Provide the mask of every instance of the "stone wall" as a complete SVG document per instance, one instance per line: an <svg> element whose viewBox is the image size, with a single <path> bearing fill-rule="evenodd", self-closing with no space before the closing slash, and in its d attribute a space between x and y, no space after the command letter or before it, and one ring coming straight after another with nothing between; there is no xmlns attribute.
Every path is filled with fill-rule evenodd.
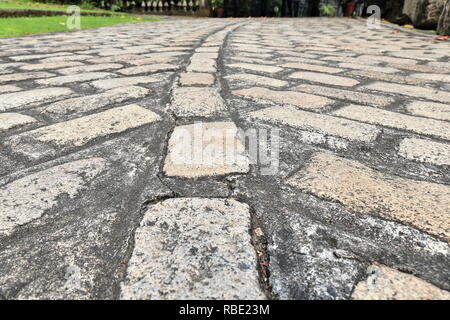
<svg viewBox="0 0 450 320"><path fill-rule="evenodd" d="M445 4L439 20L438 22L438 26L437 31L439 34L450 35L450 0L447 0Z"/></svg>

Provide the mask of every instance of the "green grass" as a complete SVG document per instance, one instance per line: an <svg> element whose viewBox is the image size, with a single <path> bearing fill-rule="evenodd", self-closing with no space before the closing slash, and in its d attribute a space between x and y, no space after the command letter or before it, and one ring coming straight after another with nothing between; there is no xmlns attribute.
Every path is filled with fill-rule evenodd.
<svg viewBox="0 0 450 320"><path fill-rule="evenodd" d="M29 0L9 0L5 1L0 1L0 9L27 9L42 10L57 11L61 11L66 12L68 5L62 5L46 3L42 3L36 2ZM119 15L121 14L111 11L93 8L83 8L82 6L81 10L82 12L103 13L117 14Z"/></svg>
<svg viewBox="0 0 450 320"><path fill-rule="evenodd" d="M0 19L0 37L9 37L51 32L68 31L66 26L67 16L54 16L52 17L34 17L12 18L8 18ZM96 16L80 16L82 29L108 26L126 23L130 23L146 21L157 21L160 19L142 19L138 17L129 16L123 15L125 16L114 16L110 17Z"/></svg>

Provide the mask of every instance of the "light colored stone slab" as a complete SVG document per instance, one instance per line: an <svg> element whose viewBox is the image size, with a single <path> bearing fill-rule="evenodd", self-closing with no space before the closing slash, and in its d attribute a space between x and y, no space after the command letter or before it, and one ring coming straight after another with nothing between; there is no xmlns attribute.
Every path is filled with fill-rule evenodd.
<svg viewBox="0 0 450 320"><path fill-rule="evenodd" d="M259 287L256 266L256 255L251 243L249 232L250 226L250 211L247 205L234 200L198 198L167 199L149 208L135 234L135 247L127 269L126 279L121 285L121 299L145 300L152 299L199 299L203 300L216 299L265 299Z"/></svg>
<svg viewBox="0 0 450 320"><path fill-rule="evenodd" d="M44 70L54 69L61 68L78 66L85 65L81 62L75 61L64 61L60 62L48 62L46 63L28 64L20 67L19 69L27 71Z"/></svg>
<svg viewBox="0 0 450 320"><path fill-rule="evenodd" d="M62 85L69 84L77 82L81 82L94 80L111 77L116 75L112 73L102 72L88 72L74 75L61 76L38 80L36 82L43 85Z"/></svg>
<svg viewBox="0 0 450 320"><path fill-rule="evenodd" d="M152 73L166 71L174 71L180 68L179 67L179 66L171 64L154 64L150 65L146 65L134 67L127 68L119 70L118 72L124 75L133 75L147 73Z"/></svg>
<svg viewBox="0 0 450 320"><path fill-rule="evenodd" d="M432 163L438 165L445 165L450 166L450 145L431 141L422 139L412 138L407 138L402 140L399 146L399 154L404 157L408 159L421 162Z"/></svg>
<svg viewBox="0 0 450 320"><path fill-rule="evenodd" d="M213 85L215 80L214 79L214 75L209 73L208 73L185 72L180 75L180 83L182 86L199 85Z"/></svg>
<svg viewBox="0 0 450 320"><path fill-rule="evenodd" d="M245 83L249 83L259 85L274 87L280 88L288 85L288 82L268 77L261 76L253 74L243 73L241 74L234 74L224 77L227 79L235 80L237 81L241 81Z"/></svg>
<svg viewBox="0 0 450 320"><path fill-rule="evenodd" d="M440 102L450 102L450 92L436 90L436 89L414 86L399 84L383 82L376 82L365 86L366 89L380 91L395 94L405 95L419 98L423 98Z"/></svg>
<svg viewBox="0 0 450 320"><path fill-rule="evenodd" d="M186 70L189 72L213 73L217 72L216 65L216 60L214 59L199 59L201 58L196 59L192 58L190 63Z"/></svg>
<svg viewBox="0 0 450 320"><path fill-rule="evenodd" d="M36 104L52 101L63 98L69 95L73 94L72 90L68 88L58 87L52 87L54 88L38 89L4 94L0 95L0 111L5 111L13 109L21 108L32 105L38 105Z"/></svg>
<svg viewBox="0 0 450 320"><path fill-rule="evenodd" d="M441 289L413 275L398 271L378 263L375 263L367 268L367 279L358 283L355 288L351 298L357 300L450 300L450 292Z"/></svg>
<svg viewBox="0 0 450 320"><path fill-rule="evenodd" d="M42 108L42 112L53 118L57 119L61 116L65 117L67 115L73 116L101 108L110 104L123 102L130 99L135 99L144 97L149 94L150 90L142 87L132 86L128 87L115 88L95 95L73 98L60 101L49 105L49 106Z"/></svg>
<svg viewBox="0 0 450 320"><path fill-rule="evenodd" d="M354 105L350 105L336 111L333 114L351 119L398 129L410 131L420 134L433 136L444 139L450 140L450 123L442 121L413 116L371 107Z"/></svg>
<svg viewBox="0 0 450 320"><path fill-rule="evenodd" d="M29 116L16 113L1 113L0 116L0 131L4 130L8 130L13 128L31 123L36 122L37 120Z"/></svg>
<svg viewBox="0 0 450 320"><path fill-rule="evenodd" d="M51 73L47 72L25 72L23 73L16 73L12 74L0 75L0 83L22 81L30 80L34 79L45 78L54 77L55 75Z"/></svg>
<svg viewBox="0 0 450 320"><path fill-rule="evenodd" d="M201 87L181 87L175 89L173 93L173 100L171 108L178 116L202 116L207 117L224 111L225 107L224 102L219 93L217 88Z"/></svg>
<svg viewBox="0 0 450 320"><path fill-rule="evenodd" d="M81 73L87 73L96 71L100 71L112 69L119 69L123 67L122 65L113 63L108 63L110 64L100 64L88 65L72 67L68 68L58 69L57 71L59 74L68 75L76 74Z"/></svg>
<svg viewBox="0 0 450 320"><path fill-rule="evenodd" d="M446 120L450 121L450 104L443 104L430 102L420 101L414 101L406 106L406 110L415 115L438 119L442 120Z"/></svg>
<svg viewBox="0 0 450 320"><path fill-rule="evenodd" d="M164 166L164 171L167 176L195 177L221 175L233 173L244 173L249 171L249 161L245 155L245 149L241 142L237 137L238 132L234 122L208 122L176 127L169 141L168 152Z"/></svg>
<svg viewBox="0 0 450 320"><path fill-rule="evenodd" d="M249 70L266 73L276 73L282 71L283 69L279 67L274 66L257 64L241 63L236 63L232 64L228 64L227 67L234 68L244 69Z"/></svg>
<svg viewBox="0 0 450 320"><path fill-rule="evenodd" d="M296 87L297 90L304 92L320 95L333 98L365 104L380 106L386 106L394 102L394 99L380 95L377 95L347 90L326 87L324 86L308 85L304 84Z"/></svg>
<svg viewBox="0 0 450 320"><path fill-rule="evenodd" d="M385 219L407 224L448 241L450 240L450 217L448 209L450 205L450 187L445 185L407 179L382 173L357 162L325 153L315 153L305 167L286 182L304 192L310 193L327 200L340 202L349 209L357 212L381 217Z"/></svg>
<svg viewBox="0 0 450 320"><path fill-rule="evenodd" d="M287 64L282 64L281 67L286 68L300 69L305 70L318 72L329 73L338 73L343 71L343 69L336 68L332 67L328 67L319 65L308 64L304 63L285 63Z"/></svg>
<svg viewBox="0 0 450 320"><path fill-rule="evenodd" d="M319 109L324 107L333 103L333 100L324 97L313 95L301 93L293 91L277 91L259 87L252 87L254 88L245 89L232 92L233 94L272 102L274 103L281 104L293 105L301 108L310 109Z"/></svg>
<svg viewBox="0 0 450 320"><path fill-rule="evenodd" d="M422 73L414 73L416 74L411 74L411 76L416 78L429 80L433 81L446 82L450 82L450 74L440 74Z"/></svg>
<svg viewBox="0 0 450 320"><path fill-rule="evenodd" d="M263 120L278 124L282 124L308 131L318 132L322 134L344 138L353 141L366 142L370 142L376 139L380 132L380 130L373 126L338 118L332 116L320 114L299 110L293 107L283 106L276 106L249 113L250 118Z"/></svg>
<svg viewBox="0 0 450 320"><path fill-rule="evenodd" d="M134 77L115 78L109 79L97 80L92 82L91 85L99 89L107 90L116 88L123 87L133 86L139 84L143 84L159 82L160 80L153 77L147 76L136 76Z"/></svg>
<svg viewBox="0 0 450 320"><path fill-rule="evenodd" d="M401 72L398 69L386 67L382 67L367 65L358 64L350 63L341 63L340 62L339 67L366 71L372 72L385 73L392 74Z"/></svg>
<svg viewBox="0 0 450 320"><path fill-rule="evenodd" d="M0 85L0 93L14 92L21 91L22 89L16 86L12 85Z"/></svg>
<svg viewBox="0 0 450 320"><path fill-rule="evenodd" d="M384 73L369 71L359 70L352 71L345 73L353 76L361 77L378 80L383 81L399 83L413 85L425 86L430 84L430 81L414 78L407 76L403 76L401 75Z"/></svg>
<svg viewBox="0 0 450 320"><path fill-rule="evenodd" d="M118 133L150 123L161 120L160 116L153 112L145 109L137 105L129 105L121 107L114 108L106 111L76 119L51 125L27 132L20 136L32 137L34 140L42 142L50 142L57 145L66 145L81 146L96 138Z"/></svg>
<svg viewBox="0 0 450 320"><path fill-rule="evenodd" d="M48 210L55 206L58 202L58 197L65 195L71 198L75 197L80 191L84 189L86 184L93 180L96 176L104 170L106 166L106 161L101 158L92 158L88 159L71 162L32 174L0 187L0 218L0 234L8 234L17 227L28 223L39 218Z"/></svg>
<svg viewBox="0 0 450 320"><path fill-rule="evenodd" d="M359 84L359 81L351 78L336 76L323 73L309 72L293 72L289 77L294 79L298 79L321 83L329 85L343 86L350 87Z"/></svg>

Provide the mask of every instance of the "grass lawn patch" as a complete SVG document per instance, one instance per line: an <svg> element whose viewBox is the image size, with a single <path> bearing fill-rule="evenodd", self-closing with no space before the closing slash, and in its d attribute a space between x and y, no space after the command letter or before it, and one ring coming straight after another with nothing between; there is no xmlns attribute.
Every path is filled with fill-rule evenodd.
<svg viewBox="0 0 450 320"><path fill-rule="evenodd" d="M41 3L28 0L8 0L6 1L0 1L0 9L27 9L40 10L61 11L66 12L67 8L71 5L62 5L46 3ZM81 6L81 12L103 13L116 14L120 15L121 13L105 10L93 8L85 8Z"/></svg>
<svg viewBox="0 0 450 320"><path fill-rule="evenodd" d="M0 37L9 37L51 32L69 31L66 24L68 17L66 16L53 16L51 17L34 17L8 18L0 19ZM157 21L161 19L146 19L125 15L123 16L112 16L108 17L104 16L80 16L82 29L101 27L127 23L133 23L147 21Z"/></svg>

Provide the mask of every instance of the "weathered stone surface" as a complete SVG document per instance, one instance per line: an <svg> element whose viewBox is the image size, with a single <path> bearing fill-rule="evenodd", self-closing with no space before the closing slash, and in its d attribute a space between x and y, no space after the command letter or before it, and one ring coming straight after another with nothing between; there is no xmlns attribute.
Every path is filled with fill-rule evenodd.
<svg viewBox="0 0 450 320"><path fill-rule="evenodd" d="M146 96L151 91L148 89L131 85L130 87L124 87L116 88L97 94L89 96L67 99L49 105L49 106L42 108L42 112L49 116L57 119L69 115L72 117L83 113L101 108L109 104L116 103L120 103L130 99L134 99Z"/></svg>
<svg viewBox="0 0 450 320"><path fill-rule="evenodd" d="M207 117L221 112L225 110L224 102L217 89L205 87L182 87L174 90L171 108L178 116L196 116Z"/></svg>
<svg viewBox="0 0 450 320"><path fill-rule="evenodd" d="M256 64L242 63L241 63L238 63L234 64L229 64L228 67L243 69L266 73L276 73L281 71L284 69L274 66Z"/></svg>
<svg viewBox="0 0 450 320"><path fill-rule="evenodd" d="M287 183L302 191L311 193L323 199L340 202L351 210L365 214L375 215L386 219L408 224L448 241L450 237L450 217L447 210L450 205L450 187L445 185L407 179L381 173L357 162L325 153L315 153L304 168L289 179Z"/></svg>
<svg viewBox="0 0 450 320"><path fill-rule="evenodd" d="M439 18L437 29L437 33L444 35L450 35L450 1L447 0Z"/></svg>
<svg viewBox="0 0 450 320"><path fill-rule="evenodd" d="M308 64L302 63L289 63L281 65L281 67L286 68L302 69L305 70L318 72L329 73L338 73L343 71L343 69L336 68L317 65Z"/></svg>
<svg viewBox="0 0 450 320"><path fill-rule="evenodd" d="M121 107L113 108L103 112L68 121L55 124L49 126L36 129L17 136L20 139L28 137L40 142L48 142L59 145L66 145L81 146L96 138L122 132L126 130L139 127L146 124L160 120L160 116L153 112L145 109L137 105L128 105Z"/></svg>
<svg viewBox="0 0 450 320"><path fill-rule="evenodd" d="M35 79L44 78L54 77L54 74L47 72L29 72L27 73L19 73L3 75L0 75L0 83L3 83L17 81L23 81Z"/></svg>
<svg viewBox="0 0 450 320"><path fill-rule="evenodd" d="M89 72L80 74L73 75L53 77L48 79L37 80L36 82L43 85L63 85L72 83L76 82L80 82L94 80L98 79L111 77L115 76L114 74L105 72Z"/></svg>
<svg viewBox="0 0 450 320"><path fill-rule="evenodd" d="M450 140L450 123L432 119L427 119L384 110L376 108L363 106L351 105L335 111L333 114L351 119L384 126L410 131L421 134L434 136L440 138Z"/></svg>
<svg viewBox="0 0 450 320"><path fill-rule="evenodd" d="M439 19L443 10L446 0L405 0L403 9L403 13L407 15L411 20L415 26L419 27L428 28L436 28L438 24Z"/></svg>
<svg viewBox="0 0 450 320"><path fill-rule="evenodd" d="M118 71L120 73L124 75L133 75L147 73L153 73L165 71L173 71L178 69L179 68L177 65L169 64L153 64L149 65L145 65L134 67L125 68Z"/></svg>
<svg viewBox="0 0 450 320"><path fill-rule="evenodd" d="M407 138L402 140L399 146L399 154L404 157L408 159L423 162L432 163L438 165L445 165L450 166L450 145L440 143L422 139L412 138Z"/></svg>
<svg viewBox="0 0 450 320"><path fill-rule="evenodd" d="M6 130L20 126L31 123L36 122L36 119L32 118L32 117L16 113L4 113L0 114L0 131L5 130Z"/></svg>
<svg viewBox="0 0 450 320"><path fill-rule="evenodd" d="M63 61L61 62L48 62L46 63L28 64L20 67L19 69L28 71L41 70L45 70L61 68L68 67L80 66L84 64L82 62L74 61Z"/></svg>
<svg viewBox="0 0 450 320"><path fill-rule="evenodd" d="M254 119L259 119L271 122L277 124L284 124L296 128L309 131L318 132L322 134L340 137L353 141L368 142L375 140L381 131L373 126L359 123L355 121L350 121L327 115L318 114L310 112L299 110L295 108L286 106L281 107L275 106L250 113L249 116Z"/></svg>
<svg viewBox="0 0 450 320"><path fill-rule="evenodd" d="M265 299L258 285L256 266L256 255L251 243L249 232L250 226L250 214L248 205L229 199L182 198L166 200L150 207L146 213L135 235L135 244L132 256L128 264L126 280L121 284L121 299Z"/></svg>
<svg viewBox="0 0 450 320"><path fill-rule="evenodd" d="M46 211L54 206L58 203L58 197L65 194L72 198L80 191L84 188L84 185L96 177L99 173L103 171L106 165L106 160L99 158L91 158L89 159L76 161L61 165L39 172L27 176L0 187L0 222L0 234L8 234L17 227L30 222L42 216Z"/></svg>
<svg viewBox="0 0 450 320"><path fill-rule="evenodd" d="M232 93L236 95L267 101L279 104L284 104L293 105L301 108L310 109L319 109L324 107L333 103L333 100L324 97L313 95L301 93L293 91L277 91L259 87L254 87L252 88L234 91Z"/></svg>
<svg viewBox="0 0 450 320"><path fill-rule="evenodd" d="M116 78L111 79L97 80L92 82L91 85L97 88L106 90L115 88L133 86L139 84L143 84L159 82L159 80L153 77L147 76L136 76L132 77Z"/></svg>
<svg viewBox="0 0 450 320"><path fill-rule="evenodd" d="M252 84L259 85L274 87L280 88L288 85L288 82L281 80L271 78L262 76L255 75L253 74L244 73L240 74L235 74L227 76L225 78L237 81L241 81Z"/></svg>
<svg viewBox="0 0 450 320"><path fill-rule="evenodd" d="M443 104L430 102L420 101L414 101L406 106L406 110L415 115L438 119L442 120L446 120L450 121L450 106L447 104Z"/></svg>
<svg viewBox="0 0 450 320"><path fill-rule="evenodd" d="M208 122L176 127L170 138L168 146L168 153L166 157L163 170L167 176L195 177L221 175L235 173L246 173L249 169L249 161L246 156L243 144L238 138L238 133L237 128L233 122Z"/></svg>
<svg viewBox="0 0 450 320"><path fill-rule="evenodd" d="M0 95L1 93L14 92L18 91L22 90L22 89L16 86L10 85L0 85Z"/></svg>
<svg viewBox="0 0 450 320"><path fill-rule="evenodd" d="M57 71L59 74L68 75L76 74L81 73L87 73L95 71L100 71L114 69L119 69L123 67L123 66L119 64L110 63L108 64L97 64L93 65L77 66L68 68L58 69Z"/></svg>
<svg viewBox="0 0 450 320"><path fill-rule="evenodd" d="M398 271L381 264L375 263L368 267L367 272L367 279L358 283L352 295L352 298L358 300L450 300L450 292L441 289L413 275Z"/></svg>
<svg viewBox="0 0 450 320"><path fill-rule="evenodd" d="M58 87L52 87L54 88L41 89L37 89L26 91L10 93L0 95L0 111L5 111L15 109L24 108L24 107L37 105L41 103L57 100L68 96L69 95L73 94L72 90L68 88Z"/></svg>
<svg viewBox="0 0 450 320"><path fill-rule="evenodd" d="M295 79L305 80L315 82L331 85L350 87L359 84L359 81L351 78L336 76L327 74L312 72L294 72L288 77Z"/></svg>
<svg viewBox="0 0 450 320"><path fill-rule="evenodd" d="M214 75L209 73L204 73L188 72L180 75L180 83L182 86L201 85L213 85L214 83Z"/></svg>

